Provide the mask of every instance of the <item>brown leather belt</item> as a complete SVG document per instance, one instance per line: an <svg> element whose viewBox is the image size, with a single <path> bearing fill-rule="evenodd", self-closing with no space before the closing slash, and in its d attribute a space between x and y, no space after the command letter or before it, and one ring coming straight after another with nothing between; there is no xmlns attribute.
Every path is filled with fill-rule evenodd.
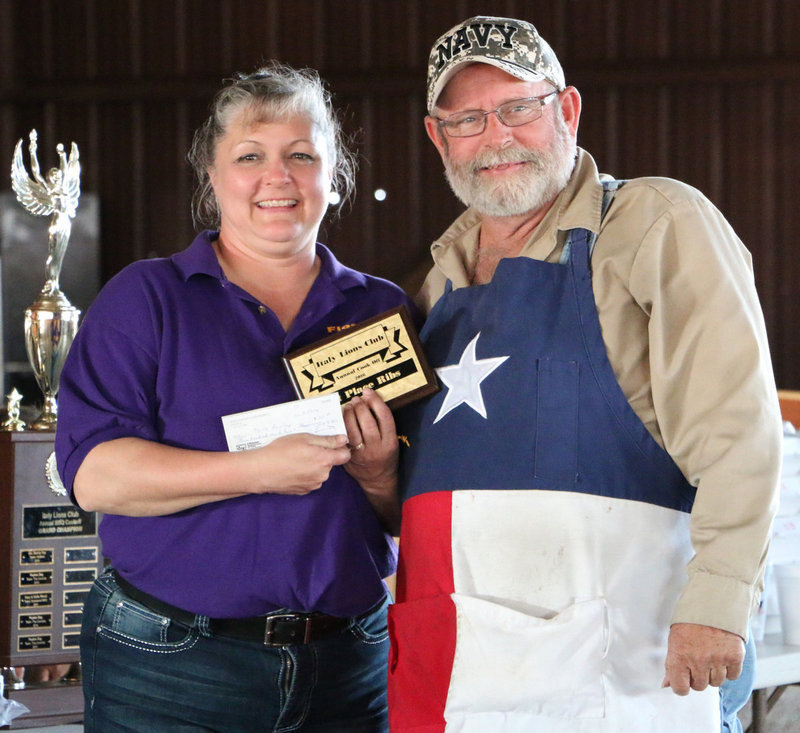
<svg viewBox="0 0 800 733"><path fill-rule="evenodd" d="M263 616L243 618L209 618L209 630L216 635L250 641L258 641L268 646L283 646L305 644L333 634L346 628L352 619L317 613L274 612ZM155 612L190 627L196 626L196 614L171 605L138 589L123 578L115 571L114 576L119 588L133 600Z"/></svg>

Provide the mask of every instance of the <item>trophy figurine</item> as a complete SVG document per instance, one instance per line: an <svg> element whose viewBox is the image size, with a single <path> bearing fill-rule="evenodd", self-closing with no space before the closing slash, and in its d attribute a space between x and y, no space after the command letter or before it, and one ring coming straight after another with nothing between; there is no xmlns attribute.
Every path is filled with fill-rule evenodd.
<svg viewBox="0 0 800 733"><path fill-rule="evenodd" d="M59 277L71 230L71 220L75 215L80 194L80 167L78 149L74 141L68 158L61 143L57 145L59 165L50 169L45 177L41 176L37 154L37 132L32 130L29 136L29 151L33 176L29 176L23 160L21 138L16 145L11 170L12 186L18 200L30 214L41 216L52 215L48 232L48 256L45 263L45 283L38 297L25 312L24 330L27 354L37 382L44 395L43 413L30 425L33 430L54 430L57 422L57 396L62 368L78 327L80 310L72 306L59 287Z"/></svg>
<svg viewBox="0 0 800 733"><path fill-rule="evenodd" d="M7 396L7 418L0 427L5 431L24 431L26 423L20 419L20 404L22 396L15 387Z"/></svg>

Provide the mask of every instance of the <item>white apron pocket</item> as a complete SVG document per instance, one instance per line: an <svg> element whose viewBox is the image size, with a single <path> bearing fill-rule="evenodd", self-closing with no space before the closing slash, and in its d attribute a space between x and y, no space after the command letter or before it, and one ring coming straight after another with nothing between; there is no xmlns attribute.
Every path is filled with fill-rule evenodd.
<svg viewBox="0 0 800 733"><path fill-rule="evenodd" d="M606 708L603 675L609 635L608 615L604 598L578 602L550 618L539 618L484 599L453 594L457 617L457 642L444 719L468 717L470 713L511 712L560 718L604 718Z"/></svg>

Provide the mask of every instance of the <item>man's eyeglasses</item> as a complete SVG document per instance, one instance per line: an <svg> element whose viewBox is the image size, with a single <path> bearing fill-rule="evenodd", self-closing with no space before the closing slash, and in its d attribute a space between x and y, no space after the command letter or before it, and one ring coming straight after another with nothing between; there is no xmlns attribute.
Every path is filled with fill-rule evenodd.
<svg viewBox="0 0 800 733"><path fill-rule="evenodd" d="M554 99L559 92L553 91L544 95L508 101L494 110L487 111L481 110L468 110L454 113L442 119L436 118L440 128L444 129L446 134L451 137L468 137L481 134L486 128L488 115L495 113L502 124L511 127L523 126L538 119L542 116L544 106Z"/></svg>

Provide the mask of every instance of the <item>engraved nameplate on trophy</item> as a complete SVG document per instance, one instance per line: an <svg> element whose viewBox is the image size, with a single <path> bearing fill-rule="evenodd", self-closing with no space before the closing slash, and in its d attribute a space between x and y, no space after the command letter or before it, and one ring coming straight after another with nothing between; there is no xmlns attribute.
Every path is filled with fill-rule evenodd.
<svg viewBox="0 0 800 733"><path fill-rule="evenodd" d="M61 494L61 484L53 480L53 432L0 432L0 499L5 509L0 515L0 576L5 584L0 590L0 662L7 667L75 662L79 659L79 637L82 605L94 581L102 570L103 560L97 531L99 520L98 514L82 511Z"/></svg>

